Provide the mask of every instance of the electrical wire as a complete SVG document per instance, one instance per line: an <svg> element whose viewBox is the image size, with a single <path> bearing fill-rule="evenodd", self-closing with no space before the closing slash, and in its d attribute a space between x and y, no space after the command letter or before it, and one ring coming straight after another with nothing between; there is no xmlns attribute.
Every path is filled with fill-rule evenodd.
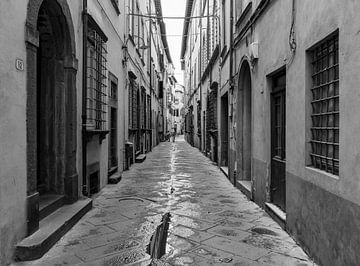
<svg viewBox="0 0 360 266"><path fill-rule="evenodd" d="M291 21L291 25L289 35L289 45L291 53L291 54L288 64L287 62L287 66L290 66L294 59L296 51L297 46L296 39L295 24L296 12L296 8L295 3L296 5L296 0L292 0L292 4Z"/></svg>

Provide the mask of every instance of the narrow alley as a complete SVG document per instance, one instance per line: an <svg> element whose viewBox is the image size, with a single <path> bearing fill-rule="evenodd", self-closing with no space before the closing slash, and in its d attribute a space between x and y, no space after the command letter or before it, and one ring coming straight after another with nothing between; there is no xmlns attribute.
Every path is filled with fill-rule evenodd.
<svg viewBox="0 0 360 266"><path fill-rule="evenodd" d="M184 141L183 136L179 136L176 142L163 142L150 153L142 164L135 164L129 171L125 172L120 183L106 186L94 199L94 208L90 211L46 254L39 261L25 262L18 265L63 265L67 264L94 265L122 265L126 264L151 265L314 265L307 256L288 234L281 229L265 212L254 203L248 200L240 191L233 187L216 165L194 148ZM162 233L156 228L163 228Z"/></svg>

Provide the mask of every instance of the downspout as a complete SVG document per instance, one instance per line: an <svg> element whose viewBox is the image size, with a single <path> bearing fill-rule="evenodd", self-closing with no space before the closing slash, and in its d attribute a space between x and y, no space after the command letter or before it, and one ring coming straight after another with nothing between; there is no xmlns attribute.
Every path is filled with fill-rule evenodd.
<svg viewBox="0 0 360 266"><path fill-rule="evenodd" d="M233 46L234 48L233 41L234 43L233 36L234 17L233 14L233 0L231 0L230 3L230 55L229 53L230 58L229 77L229 82L230 88L229 88L232 92L232 94L234 89L233 78ZM233 179L233 185L236 186L236 171L234 168ZM235 97L232 97L232 101L234 98Z"/></svg>
<svg viewBox="0 0 360 266"><path fill-rule="evenodd" d="M155 94L153 91L152 84L152 73L151 64L152 66L151 54L152 46L151 48L152 38L152 18L149 18L149 68L150 76L149 80L150 84L150 95ZM149 0L149 12L150 16L152 15L151 4L151 0ZM156 144L158 144L158 134L156 134L155 141ZM155 128L155 132L158 132L157 127L158 129L158 125L156 123ZM153 136L150 137L153 139ZM163 111L162 112L163 114Z"/></svg>
<svg viewBox="0 0 360 266"><path fill-rule="evenodd" d="M202 153L203 149L204 133L202 129L203 129L203 123L202 115L203 111L202 104L202 96L203 98L202 91L201 77L202 75L202 36L202 18L200 18L200 32L199 37L200 43L199 58L200 58L199 62L199 67L200 71L199 72L200 86L200 128L200 137L201 141L200 142L200 150ZM203 13L203 4L201 0L200 2L200 6L201 14Z"/></svg>
<svg viewBox="0 0 360 266"><path fill-rule="evenodd" d="M83 20L83 59L82 84L83 82L82 91L82 192L84 196L88 196L89 194L87 180L87 136L86 132L87 114L86 102L87 96L87 43L88 25L87 0L83 0L83 8L82 12Z"/></svg>

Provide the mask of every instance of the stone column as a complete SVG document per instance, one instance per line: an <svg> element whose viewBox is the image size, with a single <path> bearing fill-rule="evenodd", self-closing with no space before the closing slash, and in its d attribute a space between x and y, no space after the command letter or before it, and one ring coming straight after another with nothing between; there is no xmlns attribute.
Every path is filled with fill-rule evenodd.
<svg viewBox="0 0 360 266"><path fill-rule="evenodd" d="M65 142L65 165L66 167L64 181L64 191L67 202L71 203L78 200L78 190L79 179L76 166L77 135L77 103L76 75L78 67L78 60L72 55L66 57L64 65L65 71L65 122L66 137Z"/></svg>

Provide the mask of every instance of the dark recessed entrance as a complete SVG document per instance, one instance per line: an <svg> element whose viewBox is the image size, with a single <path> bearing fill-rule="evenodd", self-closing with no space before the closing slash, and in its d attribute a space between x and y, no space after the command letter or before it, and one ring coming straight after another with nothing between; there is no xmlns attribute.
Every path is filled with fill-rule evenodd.
<svg viewBox="0 0 360 266"><path fill-rule="evenodd" d="M286 176L285 172L286 164L286 152L285 145L286 139L285 137L286 125L286 75L284 71L281 74L274 77L273 80L273 87L271 97L271 201L285 212L286 204L285 206L286 198Z"/></svg>
<svg viewBox="0 0 360 266"><path fill-rule="evenodd" d="M247 61L244 61L241 66L240 72L237 103L236 134L237 166L239 174L237 181L249 191L251 191L252 167L252 97L251 74L250 67Z"/></svg>
<svg viewBox="0 0 360 266"><path fill-rule="evenodd" d="M228 165L228 161L229 141L228 120L229 111L228 100L228 93L225 94L225 95L221 97L221 166L223 166L227 167Z"/></svg>
<svg viewBox="0 0 360 266"><path fill-rule="evenodd" d="M67 1L63 0L29 0L26 25L27 77L27 186L27 207L28 235L38 230L39 220L64 202L69 203L76 201L78 197L78 177L76 167L76 141L77 137L76 130L76 84L77 61L75 57L75 40L71 16Z"/></svg>

